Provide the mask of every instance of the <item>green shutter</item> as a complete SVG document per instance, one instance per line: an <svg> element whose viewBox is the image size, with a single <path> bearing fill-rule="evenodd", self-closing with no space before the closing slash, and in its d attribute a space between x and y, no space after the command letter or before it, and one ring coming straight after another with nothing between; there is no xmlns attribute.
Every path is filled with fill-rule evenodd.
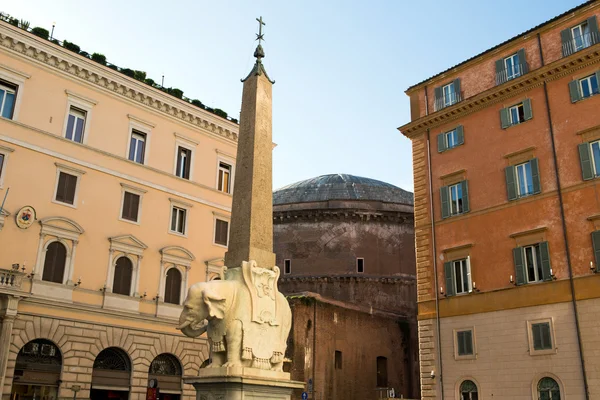
<svg viewBox="0 0 600 400"><path fill-rule="evenodd" d="M446 296L454 296L455 294L455 287L454 280L452 272L452 262L446 262L444 263L444 267L446 286Z"/></svg>
<svg viewBox="0 0 600 400"><path fill-rule="evenodd" d="M513 254L515 270L516 277L515 281L517 285L521 285L526 283L525 276L525 268L523 252L523 247L518 247L513 249Z"/></svg>
<svg viewBox="0 0 600 400"><path fill-rule="evenodd" d="M437 111L443 108L443 99L442 101L443 96L442 87L440 86L441 87L436 87L434 90L434 110Z"/></svg>
<svg viewBox="0 0 600 400"><path fill-rule="evenodd" d="M506 74L504 62L504 58L503 58L496 61L495 64L496 80L496 84L499 85L505 82L506 82Z"/></svg>
<svg viewBox="0 0 600 400"><path fill-rule="evenodd" d="M595 75L598 83L600 83L600 70L596 71ZM595 92L596 95L599 92Z"/></svg>
<svg viewBox="0 0 600 400"><path fill-rule="evenodd" d="M517 53L519 60L520 66L519 66L521 74L522 75L523 75L529 72L528 69L528 65L526 61L526 57L525 50L521 49L517 51Z"/></svg>
<svg viewBox="0 0 600 400"><path fill-rule="evenodd" d="M453 83L456 96L453 103L456 103L462 100L461 89L460 78L456 78Z"/></svg>
<svg viewBox="0 0 600 400"><path fill-rule="evenodd" d="M446 150L446 144L445 137L445 133L440 133L442 134L437 135L437 138L438 152L442 152Z"/></svg>
<svg viewBox="0 0 600 400"><path fill-rule="evenodd" d="M543 349L542 328L542 324L532 324L531 329L532 329L532 333L534 350L539 350Z"/></svg>
<svg viewBox="0 0 600 400"><path fill-rule="evenodd" d="M504 108L500 110L501 126L502 129L506 129L506 128L510 127L510 121L508 108Z"/></svg>
<svg viewBox="0 0 600 400"><path fill-rule="evenodd" d="M579 88L579 82L578 80L574 80L570 82L569 83L569 90L572 104L573 103L574 103L580 100L581 100L581 94Z"/></svg>
<svg viewBox="0 0 600 400"><path fill-rule="evenodd" d="M525 99L523 102L524 116L524 120L526 121L532 119L532 111L531 100L529 99Z"/></svg>
<svg viewBox="0 0 600 400"><path fill-rule="evenodd" d="M541 192L541 187L539 171L538 162L538 160L539 159L535 158L530 160L530 164L532 176L533 192L533 194L537 194Z"/></svg>
<svg viewBox="0 0 600 400"><path fill-rule="evenodd" d="M578 145L583 180L592 180L595 176L591 158L592 157L589 143L583 143Z"/></svg>
<svg viewBox="0 0 600 400"><path fill-rule="evenodd" d="M469 211L470 210L469 206L468 185L467 180L463 180L465 181L460 182L462 194L463 214Z"/></svg>
<svg viewBox="0 0 600 400"><path fill-rule="evenodd" d="M509 166L505 168L506 183L508 198L509 201L517 199L517 191L516 172L514 166Z"/></svg>
<svg viewBox="0 0 600 400"><path fill-rule="evenodd" d="M572 33L570 28L569 28L562 31L561 31L562 53L563 57L565 57L573 53L573 43Z"/></svg>
<svg viewBox="0 0 600 400"><path fill-rule="evenodd" d="M598 25L597 23L596 16L593 16L587 19L587 23L590 33L591 39L591 43L592 45L598 43L600 38L599 37Z"/></svg>
<svg viewBox="0 0 600 400"><path fill-rule="evenodd" d="M539 244L540 248L541 260L542 272L543 280L545 281L552 280L550 270L551 270L549 250L548 242L542 242Z"/></svg>
<svg viewBox="0 0 600 400"><path fill-rule="evenodd" d="M464 129L462 125L460 125L456 127L457 139L457 145L458 145L464 144ZM600 80L598 81L599 83L600 81Z"/></svg>
<svg viewBox="0 0 600 400"><path fill-rule="evenodd" d="M596 272L600 272L600 231L595 231L593 232L592 233L592 237L593 247L595 259L596 268Z"/></svg>
<svg viewBox="0 0 600 400"><path fill-rule="evenodd" d="M449 195L448 186L444 186L440 188L441 202L441 210L442 218L446 218L450 216L450 208Z"/></svg>

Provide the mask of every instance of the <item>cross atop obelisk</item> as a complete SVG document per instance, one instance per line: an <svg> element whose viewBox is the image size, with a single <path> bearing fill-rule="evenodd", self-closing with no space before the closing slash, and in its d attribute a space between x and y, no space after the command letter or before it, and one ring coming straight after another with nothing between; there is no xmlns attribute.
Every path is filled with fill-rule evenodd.
<svg viewBox="0 0 600 400"><path fill-rule="evenodd" d="M273 251L272 178L272 84L262 64L262 59L265 55L260 42L265 38L261 27L265 24L260 17L259 21L258 45L254 54L256 61L252 70L243 81L243 92L235 175L229 244L229 248L225 256L225 265L229 268L241 267L242 262L254 260L259 267L271 269L275 266L275 255Z"/></svg>
<svg viewBox="0 0 600 400"><path fill-rule="evenodd" d="M256 39L257 40L259 41L259 45L261 45L261 41L264 40L264 34L262 34L262 26L266 25L263 21L261 16L260 18L256 18L256 22L257 20L259 23L259 32Z"/></svg>

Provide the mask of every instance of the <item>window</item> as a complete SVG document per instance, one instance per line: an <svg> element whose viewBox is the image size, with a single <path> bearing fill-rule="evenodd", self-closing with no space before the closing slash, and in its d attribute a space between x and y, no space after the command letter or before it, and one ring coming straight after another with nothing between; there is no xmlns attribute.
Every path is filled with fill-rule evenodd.
<svg viewBox="0 0 600 400"><path fill-rule="evenodd" d="M231 193L230 189L231 183L231 165L227 164L223 162L219 162L218 181L218 190L227 193Z"/></svg>
<svg viewBox="0 0 600 400"><path fill-rule="evenodd" d="M51 243L47 246L46 251L42 280L57 283L63 283L65 269L67 256L67 248L61 243L57 241Z"/></svg>
<svg viewBox="0 0 600 400"><path fill-rule="evenodd" d="M130 259L125 257L118 258L115 266L112 292L118 294L129 296L131 295L131 288L133 269L133 265Z"/></svg>
<svg viewBox="0 0 600 400"><path fill-rule="evenodd" d="M560 393L560 388L557 382L553 379L549 377L543 377L539 382L537 386L538 395L540 400L561 400Z"/></svg>
<svg viewBox="0 0 600 400"><path fill-rule="evenodd" d="M515 53L507 57L502 58L496 61L495 67L496 71L496 84L499 85L523 75L528 72L528 66L524 49L520 49Z"/></svg>
<svg viewBox="0 0 600 400"><path fill-rule="evenodd" d="M180 272L177 268L170 268L167 272L166 276L165 287L164 302L174 304L180 304L182 276Z"/></svg>
<svg viewBox="0 0 600 400"><path fill-rule="evenodd" d="M69 111L65 136L68 139L79 143L83 142L84 133L86 116L86 111L77 108L73 106L71 106Z"/></svg>
<svg viewBox="0 0 600 400"><path fill-rule="evenodd" d="M342 369L342 352L336 350L335 353L335 369Z"/></svg>
<svg viewBox="0 0 600 400"><path fill-rule="evenodd" d="M177 153L177 157L176 176L186 179L190 179L190 178L192 151L189 149L179 146Z"/></svg>
<svg viewBox="0 0 600 400"><path fill-rule="evenodd" d="M519 59L519 55L516 53L504 59L504 64L508 81L521 75L521 71Z"/></svg>
<svg viewBox="0 0 600 400"><path fill-rule="evenodd" d="M444 107L450 106L450 105L454 104L456 96L454 84L452 83L447 85L443 86L443 91Z"/></svg>
<svg viewBox="0 0 600 400"><path fill-rule="evenodd" d="M465 330L456 332L457 354L459 356L466 356L473 355L474 351L473 350L473 343L472 330Z"/></svg>
<svg viewBox="0 0 600 400"><path fill-rule="evenodd" d="M181 234L186 234L186 224L187 210L176 206L172 206L171 219L171 231Z"/></svg>
<svg viewBox="0 0 600 400"><path fill-rule="evenodd" d="M516 284L519 285L528 283L552 280L552 272L550 264L548 242L540 242L540 243L519 247L513 249L513 256L515 264Z"/></svg>
<svg viewBox="0 0 600 400"><path fill-rule="evenodd" d="M61 171L59 174L58 184L57 185L55 199L58 202L74 205L75 201L75 196L78 178L77 176L66 173Z"/></svg>
<svg viewBox="0 0 600 400"><path fill-rule="evenodd" d="M434 102L435 110L437 111L457 103L461 100L460 79L456 79L453 81L445 85L435 88L434 91L435 98Z"/></svg>
<svg viewBox="0 0 600 400"><path fill-rule="evenodd" d="M470 258L468 256L467 258L444 263L446 284L446 296L452 296L458 294L463 294L472 292L472 286L470 262Z"/></svg>
<svg viewBox="0 0 600 400"><path fill-rule="evenodd" d="M383 388L387 388L388 386L387 360L387 358L379 356L376 360L377 383L377 387Z"/></svg>
<svg viewBox="0 0 600 400"><path fill-rule="evenodd" d="M583 180L589 180L594 178L600 176L600 141L592 141L594 142L584 143L578 145Z"/></svg>
<svg viewBox="0 0 600 400"><path fill-rule="evenodd" d="M501 119L501 125L503 129L516 125L523 123L532 118L531 100L526 98L523 102L506 108L501 109L500 113Z"/></svg>
<svg viewBox="0 0 600 400"><path fill-rule="evenodd" d="M215 221L215 232L214 243L224 246L228 246L229 223L230 222L220 219L216 218Z"/></svg>
<svg viewBox="0 0 600 400"><path fill-rule="evenodd" d="M5 159L5 155L2 153L0 153L0 188L2 185L3 175Z"/></svg>
<svg viewBox="0 0 600 400"><path fill-rule="evenodd" d="M438 141L438 152L442 152L451 149L465 143L464 142L464 135L463 126L459 126L447 132L438 135L437 139Z"/></svg>
<svg viewBox="0 0 600 400"><path fill-rule="evenodd" d="M364 258L357 258L356 262L357 272L360 273L364 273Z"/></svg>
<svg viewBox="0 0 600 400"><path fill-rule="evenodd" d="M469 211L468 190L467 180L465 180L456 184L445 186L440 189L441 197L441 206L442 218L444 218L465 213Z"/></svg>
<svg viewBox="0 0 600 400"><path fill-rule="evenodd" d="M473 381L469 380L466 380L461 383L459 391L460 393L460 400L478 400L478 390L476 385Z"/></svg>
<svg viewBox="0 0 600 400"><path fill-rule="evenodd" d="M532 336L533 342L533 346L534 350L547 350L553 348L552 344L550 327L550 323L546 322L541 323L535 323L531 324Z"/></svg>
<svg viewBox="0 0 600 400"><path fill-rule="evenodd" d="M15 108L17 91L17 87L4 82L0 80L0 116L9 119L13 119L14 110Z"/></svg>
<svg viewBox="0 0 600 400"><path fill-rule="evenodd" d="M291 274L291 260L289 259L285 259L284 262L284 274Z"/></svg>
<svg viewBox="0 0 600 400"><path fill-rule="evenodd" d="M525 163L510 166L505 168L505 173L507 188L508 199L509 201L528 196L533 194L537 194L541 192L541 185L539 171L538 160L534 158Z"/></svg>
<svg viewBox="0 0 600 400"><path fill-rule="evenodd" d="M592 238L592 242L594 254L595 264L595 270L596 272L600 272L600 231L598 230L591 233Z"/></svg>
<svg viewBox="0 0 600 400"><path fill-rule="evenodd" d="M585 22L572 28L571 29L571 34L573 38L573 49L575 52L587 47L591 46L590 33L590 28L587 22Z"/></svg>
<svg viewBox="0 0 600 400"><path fill-rule="evenodd" d="M580 79L573 80L569 84L569 90L571 98L572 103L588 98L595 95L599 93L600 70L593 74Z"/></svg>
<svg viewBox="0 0 600 400"><path fill-rule="evenodd" d="M124 192L123 205L122 213L121 218L127 220L137 222L138 218L138 212L140 199L139 195L128 192Z"/></svg>
<svg viewBox="0 0 600 400"><path fill-rule="evenodd" d="M140 132L132 130L129 149L129 154L128 159L137 163L144 164L145 155L146 139L146 135Z"/></svg>
<svg viewBox="0 0 600 400"><path fill-rule="evenodd" d="M599 39L597 21L595 16L593 16L573 27L561 31L562 50L563 56L567 56L597 43Z"/></svg>

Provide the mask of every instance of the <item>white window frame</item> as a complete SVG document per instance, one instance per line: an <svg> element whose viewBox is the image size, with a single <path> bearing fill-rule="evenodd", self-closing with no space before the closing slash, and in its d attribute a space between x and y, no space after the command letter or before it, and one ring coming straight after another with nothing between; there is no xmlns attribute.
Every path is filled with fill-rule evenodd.
<svg viewBox="0 0 600 400"><path fill-rule="evenodd" d="M529 354L532 356L542 355L557 354L557 348L555 331L553 322L553 318L542 318L544 319L530 320L527 321L527 329L529 348ZM539 323L548 323L550 328L550 337L552 345L552 349L538 350L534 350L534 344L532 326L533 324L537 324Z"/></svg>
<svg viewBox="0 0 600 400"><path fill-rule="evenodd" d="M459 183L451 185L448 186L450 207L450 214L451 216L463 214L464 212L464 207L463 205L463 210L459 210L459 205L458 188L461 187L461 195L460 200L463 200L463 196L462 189L460 181ZM452 194L453 190L455 190L457 195L456 198L456 212L453 211L454 203L454 199L453 201Z"/></svg>
<svg viewBox="0 0 600 400"><path fill-rule="evenodd" d="M193 181L194 177L195 161L196 149L199 143L193 139L176 132L174 132L175 139L175 143L173 167L173 174L181 179L188 181ZM190 169L189 178L182 178L177 175L177 169L179 150L179 146L191 151Z"/></svg>
<svg viewBox="0 0 600 400"><path fill-rule="evenodd" d="M147 141L147 135L144 133L135 129L132 129L129 139L127 159L132 162L137 163L135 164L145 165L146 161ZM144 149L142 157L143 161L139 162L135 159L136 157L138 147L140 143L144 143ZM136 142L134 152L134 159L132 160L129 153L131 150L131 142L135 135Z"/></svg>
<svg viewBox="0 0 600 400"><path fill-rule="evenodd" d="M174 175L179 178L189 181L192 181L193 177L194 165L195 158L194 156L195 150L184 144L178 141L177 140L175 148L175 163L173 171ZM180 171L182 172L182 176L177 175L177 169L179 162L180 149L184 149L190 151L190 166L189 177L186 179L183 175L183 166L185 166L185 161Z"/></svg>
<svg viewBox="0 0 600 400"><path fill-rule="evenodd" d="M283 268L284 272L284 275L290 275L292 270L291 259L284 259L284 264ZM289 264L289 273L287 270L287 265L285 264Z"/></svg>
<svg viewBox="0 0 600 400"><path fill-rule="evenodd" d="M523 115L524 113L524 103L520 103L515 105L508 108L508 112L511 126L512 125L517 125L526 121L521 121L520 119L514 120L512 110L516 108L517 117L518 119L519 114L519 110L517 109L522 108L523 110Z"/></svg>
<svg viewBox="0 0 600 400"><path fill-rule="evenodd" d="M4 95L3 98L0 98L0 116L2 116L3 107L4 107L6 100L6 95L12 93L14 96L14 100L11 119L14 115L14 111L16 103L16 99L18 88L18 87L14 89L10 87L9 86L9 85L4 83L4 81L0 81L0 88L4 91ZM9 118L3 117L4 118L8 119ZM13 85L11 86L15 86L17 85Z"/></svg>
<svg viewBox="0 0 600 400"><path fill-rule="evenodd" d="M452 82L442 87L443 103L444 107L447 107L452 105L456 103L456 94L454 86L454 82ZM448 88L448 97L446 93L446 92L446 88Z"/></svg>
<svg viewBox="0 0 600 400"><path fill-rule="evenodd" d="M478 398L482 398L480 389L481 387L478 381L471 376L463 376L457 381L456 388L456 393L455 398L461 400L462 400L462 394L461 390L462 384L466 381L471 381L476 385L477 389Z"/></svg>
<svg viewBox="0 0 600 400"><path fill-rule="evenodd" d="M542 261L537 259L538 256L536 250L536 246L539 246L539 243L535 243L527 246L523 246L523 258L525 273L526 283L535 283L543 281L543 277L539 276L539 272L538 270L540 267L539 263ZM534 266L534 274L537 279L533 281L530 281L528 272L529 268L526 255L528 247L532 249L532 255Z"/></svg>
<svg viewBox="0 0 600 400"><path fill-rule="evenodd" d="M25 80L29 79L31 76L25 73L9 67L5 65L0 64L0 79L9 83L17 87L16 94L15 105L13 110L13 114L12 121L19 121L19 118L18 118L23 95L24 89Z"/></svg>
<svg viewBox="0 0 600 400"><path fill-rule="evenodd" d="M446 148L449 149L456 147L458 145L457 143L458 139L457 130L456 128L444 133L444 139L446 142ZM450 137L452 137L453 143L454 144L450 145Z"/></svg>
<svg viewBox="0 0 600 400"><path fill-rule="evenodd" d="M529 196L533 194L533 189L531 193L521 193L521 188L519 174L519 168L523 168L524 186L527 188L530 182L528 182L527 177L525 166L531 162L527 161L527 162L518 164L519 165L515 165L515 176L517 184L517 191L518 197L524 197ZM530 167L531 169L531 164ZM533 175L532 178L533 180Z"/></svg>
<svg viewBox="0 0 600 400"><path fill-rule="evenodd" d="M4 158L2 165L0 167L1 168L0 175L0 189L4 189L4 181L6 174L8 162L9 157L10 153L14 152L14 149L6 146L0 145L0 153Z"/></svg>
<svg viewBox="0 0 600 400"><path fill-rule="evenodd" d="M217 167L217 183L216 187L218 191L228 194L232 194L233 180L232 181L233 173L233 167L230 163L223 160L218 160ZM225 164L225 165L229 166L228 172L229 174L229 186L228 188L224 190L220 190L218 186L222 184L222 179L220 179L221 170L222 171L226 171L227 169L222 167L221 164Z"/></svg>
<svg viewBox="0 0 600 400"><path fill-rule="evenodd" d="M585 99L591 97L599 93L594 93L592 89L592 85L591 80L597 76L594 74L592 74L578 80L579 86L580 95L581 99ZM589 89L590 95L591 96L584 97L583 94L584 93L583 89L583 85L584 81L586 82ZM600 90L600 82L596 82L599 87Z"/></svg>
<svg viewBox="0 0 600 400"><path fill-rule="evenodd" d="M189 231L190 211L193 206L192 204L183 202L177 199L169 198L170 202L170 210L168 224L168 232L171 234L183 237L187 237ZM185 210L185 224L184 233L177 232L171 229L171 225L173 214L174 208L182 209Z"/></svg>
<svg viewBox="0 0 600 400"><path fill-rule="evenodd" d="M454 352L454 356L455 360L470 360L477 359L477 352L475 330L474 325L469 327L457 328L453 330ZM473 354L467 355L459 355L458 350L458 333L466 331L471 331L471 335L472 343Z"/></svg>
<svg viewBox="0 0 600 400"><path fill-rule="evenodd" d="M64 121L62 132L62 137L66 140L73 143L86 144L89 138L93 107L98 103L97 101L73 92L69 90L65 90L67 98ZM72 139L67 139L66 135L69 115L72 107L81 110L85 112L85 117L82 142L78 142Z"/></svg>
<svg viewBox="0 0 600 400"><path fill-rule="evenodd" d="M112 287L114 280L115 269L117 260L123 256L129 258L133 266L131 287L130 290L130 296L139 297L139 287L141 263L144 250L148 248L143 242L131 235L123 235L109 238L110 243L109 252L109 256L107 274L105 286L105 291L112 294Z"/></svg>
<svg viewBox="0 0 600 400"><path fill-rule="evenodd" d="M228 248L230 241L231 219L229 215L221 214L222 213L213 212L213 228L212 241L213 245L224 248ZM227 246L221 245L223 244L216 243L216 226L217 220L221 220L224 221L228 223L227 230Z"/></svg>
<svg viewBox="0 0 600 400"><path fill-rule="evenodd" d="M230 191L228 192L220 191L221 193L232 194L234 190L235 165L235 157L218 149L215 149L217 155L216 166L215 187L218 191L219 183L219 175L220 163L222 162L231 166L230 177Z"/></svg>
<svg viewBox="0 0 600 400"><path fill-rule="evenodd" d="M78 200L79 193L81 184L81 178L86 172L61 163L55 163L57 168L54 189L51 201L53 203L73 208L77 208ZM66 203L56 200L56 196L58 187L60 174L62 172L71 175L75 176L77 178L73 204Z"/></svg>
<svg viewBox="0 0 600 400"><path fill-rule="evenodd" d="M147 191L131 185L125 183L121 183L121 203L119 211L118 219L121 221L137 225L141 225L142 208L143 196ZM137 195L139 196L139 200L137 220L135 221L130 220L122 218L124 202L124 197L126 192Z"/></svg>
<svg viewBox="0 0 600 400"><path fill-rule="evenodd" d="M182 275L180 298L179 306L183 304L187 291L189 279L189 272L191 268L191 264L195 260L195 256L189 251L184 248L177 246L171 246L160 249L161 256L160 277L158 292L160 299L160 301L164 303L165 292L166 288L166 273L172 268L177 268Z"/></svg>
<svg viewBox="0 0 600 400"><path fill-rule="evenodd" d="M586 43L585 28L588 27L587 21L585 21L571 28L571 34L573 42L573 51L576 52L581 50L590 46L589 41L590 43L589 39L586 46ZM581 37L582 44L582 48L578 48L576 42L576 36L575 31L579 28L581 35L577 35Z"/></svg>
<svg viewBox="0 0 600 400"><path fill-rule="evenodd" d="M505 58L504 59L504 67L507 74L507 80L511 80L516 78L522 75L520 60L518 58L518 53L515 53ZM508 75L508 65L509 59L512 63L513 71L513 75ZM519 61L520 62L515 63L515 61Z"/></svg>
<svg viewBox="0 0 600 400"><path fill-rule="evenodd" d="M138 165L148 165L149 163L151 136L152 131L155 126L155 124L132 115L133 114L126 114L129 120L128 137L126 150L125 155L125 159L129 161ZM135 130L145 135L145 140L144 159L143 163L139 163L135 161L129 159L130 148L131 144L131 138Z"/></svg>
<svg viewBox="0 0 600 400"><path fill-rule="evenodd" d="M472 274L470 260L470 256L466 256L468 257L451 261L452 267L453 280L455 287L455 295L459 295L468 294L473 292L472 281ZM462 286L460 293L457 286L455 263L461 263L465 261L467 271L466 282L468 287L466 292L462 290ZM465 282L465 278L462 274L463 271L462 264L460 270L461 274L461 282Z"/></svg>
<svg viewBox="0 0 600 400"><path fill-rule="evenodd" d="M599 148L600 146L600 140L595 140L590 142L589 143L590 157L592 162L592 166L594 174L596 177L599 176L596 172L596 168L597 162L600 162L600 160L595 160L594 155L592 144L598 143ZM2 186L2 182L0 179L0 189ZM0 178L1 180L1 176Z"/></svg>
<svg viewBox="0 0 600 400"><path fill-rule="evenodd" d="M363 257L357 257L356 260L356 272L359 273L364 273L365 269L365 258ZM363 270L364 271L359 271L358 268L359 260L362 260Z"/></svg>

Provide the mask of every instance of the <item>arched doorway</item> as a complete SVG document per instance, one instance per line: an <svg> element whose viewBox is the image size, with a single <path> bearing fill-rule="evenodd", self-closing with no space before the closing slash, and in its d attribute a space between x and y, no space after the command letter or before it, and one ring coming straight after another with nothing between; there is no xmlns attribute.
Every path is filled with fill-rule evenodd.
<svg viewBox="0 0 600 400"><path fill-rule="evenodd" d="M90 395L91 400L104 400L108 399L115 400L127 400L130 391L131 369L131 362L127 354L122 350L116 347L110 347L100 352L96 358L93 365L92 380L92 389Z"/></svg>
<svg viewBox="0 0 600 400"><path fill-rule="evenodd" d="M62 357L57 346L48 340L42 339L37 339L27 343L19 352L17 356L11 394L11 399L16 400L31 400L35 399L54 400L58 399L58 390L62 365Z"/></svg>
<svg viewBox="0 0 600 400"><path fill-rule="evenodd" d="M158 385L160 396L159 400L180 400L182 389L182 368L178 359L174 356L168 353L164 353L157 356L152 362L149 369L149 379L155 379L158 381Z"/></svg>

